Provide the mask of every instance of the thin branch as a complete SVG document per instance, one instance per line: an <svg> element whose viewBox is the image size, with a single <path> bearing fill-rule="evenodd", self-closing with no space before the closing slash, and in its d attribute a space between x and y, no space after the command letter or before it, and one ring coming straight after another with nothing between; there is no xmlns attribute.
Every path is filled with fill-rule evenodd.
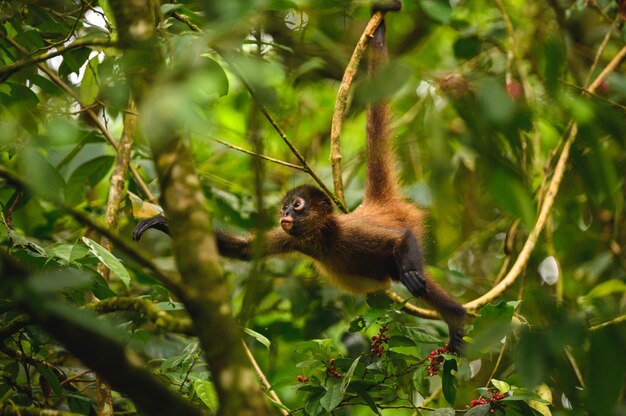
<svg viewBox="0 0 626 416"><path fill-rule="evenodd" d="M250 361L253 366L256 373L261 383L264 387L272 400L276 402L280 406L279 409L284 416L288 415L291 413L285 409L283 404L278 396L273 389L267 378L254 357L247 345L242 341L244 349Z"/></svg>
<svg viewBox="0 0 626 416"><path fill-rule="evenodd" d="M341 163L342 157L340 147L340 138L343 119L347 103L348 94L352 83L363 55L376 29L380 24L384 17L384 13L379 11L373 14L356 45L350 60L346 68L340 85L338 91L332 117L330 143L330 160L332 169L334 188L338 199L345 205L344 189L342 177Z"/></svg>
<svg viewBox="0 0 626 416"><path fill-rule="evenodd" d="M68 45L59 47L54 51L44 53L27 57L11 64L1 67L0 68L0 82L4 81L13 74L29 66L43 62L72 50L90 46L109 47L117 46L115 42L108 38L80 38Z"/></svg>
<svg viewBox="0 0 626 416"><path fill-rule="evenodd" d="M45 65L38 62L37 67L48 76L53 83L54 83L79 104L84 108L89 107L80 101L80 97L64 82L51 70ZM112 136L106 127L95 112L90 109L86 109L85 113L103 134L106 139L117 152L118 149L118 143ZM153 203L158 204L157 200L151 192L135 168L131 166L129 168L137 184L147 198ZM26 54L29 52L12 39L5 37L3 38L17 49Z"/></svg>
<svg viewBox="0 0 626 416"><path fill-rule="evenodd" d="M608 326L617 324L626 321L626 314L617 317L609 321L595 325L592 326L588 329L591 331L595 331L604 328Z"/></svg>
<svg viewBox="0 0 626 416"><path fill-rule="evenodd" d="M214 141L234 150L265 160L269 161L273 163L288 167L294 169L305 172L308 172L304 167L287 162L264 155L255 153L255 152L248 150L218 139L209 137L210 140Z"/></svg>

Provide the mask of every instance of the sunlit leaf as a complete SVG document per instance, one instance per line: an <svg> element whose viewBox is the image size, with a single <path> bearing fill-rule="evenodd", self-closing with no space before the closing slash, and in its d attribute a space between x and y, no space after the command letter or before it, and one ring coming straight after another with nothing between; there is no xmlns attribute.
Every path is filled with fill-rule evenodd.
<svg viewBox="0 0 626 416"><path fill-rule="evenodd" d="M88 61L83 77L80 84L80 94L82 105L90 105L97 99L99 92L99 85L100 83L97 77L97 73L99 62L97 55Z"/></svg>
<svg viewBox="0 0 626 416"><path fill-rule="evenodd" d="M244 327L243 330L245 333L251 336L256 340L266 347L269 350L271 344L269 339L261 334L249 328Z"/></svg>
<svg viewBox="0 0 626 416"><path fill-rule="evenodd" d="M95 256L115 274L119 277L126 287L129 287L131 278L128 272L119 260L103 247L87 237L82 237L82 241L87 245L93 255Z"/></svg>
<svg viewBox="0 0 626 416"><path fill-rule="evenodd" d="M195 393L208 408L215 412L217 410L219 403L216 391L214 385L211 381L206 380L196 379L193 383L193 388Z"/></svg>

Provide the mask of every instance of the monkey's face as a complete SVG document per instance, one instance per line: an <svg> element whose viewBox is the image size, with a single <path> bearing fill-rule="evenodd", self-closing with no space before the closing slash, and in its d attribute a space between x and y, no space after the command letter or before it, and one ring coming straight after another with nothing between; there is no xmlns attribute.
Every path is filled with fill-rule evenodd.
<svg viewBox="0 0 626 416"><path fill-rule="evenodd" d="M282 202L280 214L280 226L289 235L306 237L318 233L332 214L332 206L327 196L319 189L310 185L301 185L287 192Z"/></svg>
<svg viewBox="0 0 626 416"><path fill-rule="evenodd" d="M305 199L299 196L295 196L289 199L285 198L281 209L280 220L280 227L286 232L291 235L297 235L301 233L301 224L307 208L307 203Z"/></svg>

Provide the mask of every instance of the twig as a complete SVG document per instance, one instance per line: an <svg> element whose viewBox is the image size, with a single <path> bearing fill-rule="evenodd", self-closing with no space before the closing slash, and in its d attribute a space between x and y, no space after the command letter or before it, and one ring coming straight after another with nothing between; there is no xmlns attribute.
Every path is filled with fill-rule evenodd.
<svg viewBox="0 0 626 416"><path fill-rule="evenodd" d="M606 327L612 325L620 323L624 321L626 321L626 315L622 315L620 316L615 318L609 321L595 325L592 326L588 329L591 331L595 331Z"/></svg>
<svg viewBox="0 0 626 416"><path fill-rule="evenodd" d="M280 399L272 388L263 371L258 364L247 345L242 341L244 349L258 376L261 383L264 387L271 398L273 400L278 404L281 405L280 410L282 414L286 416L290 414L283 406L284 406Z"/></svg>
<svg viewBox="0 0 626 416"><path fill-rule="evenodd" d="M218 139L209 137L209 139L221 144L227 147L258 158L269 161L273 163L288 167L294 169L302 171L307 172L307 170L301 166L297 165L267 156L266 155L258 154L252 151L248 150Z"/></svg>
<svg viewBox="0 0 626 416"><path fill-rule="evenodd" d="M59 47L54 51L49 52L27 57L16 62L2 67L0 67L0 82L2 82L16 72L29 66L43 62L54 57L59 56L69 51L80 48L91 46L113 47L117 44L109 38L94 38L86 39L82 39L78 39L67 46Z"/></svg>
<svg viewBox="0 0 626 416"><path fill-rule="evenodd" d="M332 169L334 188L338 199L345 205L344 188L342 178L341 162L342 158L340 147L340 138L343 119L347 103L348 94L353 80L355 76L360 62L369 42L375 31L382 21L384 17L384 12L376 12L372 16L356 45L350 60L346 68L340 85L338 91L332 117L330 143L330 160Z"/></svg>
<svg viewBox="0 0 626 416"><path fill-rule="evenodd" d="M123 122L124 126L119 143L117 154L112 174L110 180L105 215L105 222L108 228L114 230L117 228L119 210L123 199L125 195L124 190L128 168L130 164L130 157L137 124L137 117L134 113L135 107L133 100L130 97L128 106L129 112L124 113ZM98 272L108 281L110 271L103 262L98 265ZM105 249L111 251L113 245L106 237L102 237L101 244Z"/></svg>

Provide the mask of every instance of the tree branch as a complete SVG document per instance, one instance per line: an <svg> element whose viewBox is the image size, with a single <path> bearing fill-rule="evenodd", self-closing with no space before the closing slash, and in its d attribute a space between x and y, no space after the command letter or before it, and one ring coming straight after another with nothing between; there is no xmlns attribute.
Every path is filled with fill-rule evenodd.
<svg viewBox="0 0 626 416"><path fill-rule="evenodd" d="M59 47L54 51L28 57L8 65L0 67L0 83L4 81L16 72L29 66L43 62L72 50L90 46L113 47L117 44L109 38L80 38L68 45Z"/></svg>
<svg viewBox="0 0 626 416"><path fill-rule="evenodd" d="M132 311L143 314L149 320L159 327L169 331L176 332L188 335L194 335L191 321L188 319L180 319L172 316L158 307L147 299L126 297L114 297L105 300L93 302L85 305L84 309L94 311L98 313L107 313L119 311Z"/></svg>
<svg viewBox="0 0 626 416"><path fill-rule="evenodd" d="M338 199L345 205L344 189L343 185L341 165L342 157L340 147L340 138L343 119L347 103L348 94L353 80L356 74L359 64L373 34L384 18L384 13L379 11L374 13L364 30L356 45L350 60L346 68L340 85L338 91L332 117L330 143L330 160L332 169L334 188Z"/></svg>

